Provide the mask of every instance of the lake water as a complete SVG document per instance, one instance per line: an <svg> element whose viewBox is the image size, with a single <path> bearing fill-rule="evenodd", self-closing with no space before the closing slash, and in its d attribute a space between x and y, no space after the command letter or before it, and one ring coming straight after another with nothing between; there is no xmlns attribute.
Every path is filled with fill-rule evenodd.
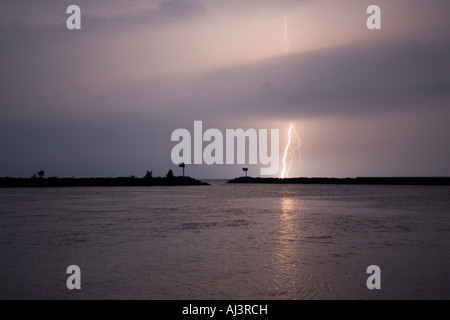
<svg viewBox="0 0 450 320"><path fill-rule="evenodd" d="M280 185L229 185L222 181L212 181L212 186L190 187L28 189L0 189L0 299L270 299L450 299L450 187L412 186ZM69 291L66 286L68 265L78 265L81 269L81 291ZM368 290L366 268L377 264L381 269L381 290Z"/></svg>

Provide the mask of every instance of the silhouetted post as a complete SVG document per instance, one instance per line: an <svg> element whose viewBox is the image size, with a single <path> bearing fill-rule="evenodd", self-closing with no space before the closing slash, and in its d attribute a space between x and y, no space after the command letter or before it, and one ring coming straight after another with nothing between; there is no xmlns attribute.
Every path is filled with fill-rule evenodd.
<svg viewBox="0 0 450 320"><path fill-rule="evenodd" d="M185 177L185 164L183 160L182 163L178 166L182 168L183 172L183 177Z"/></svg>
<svg viewBox="0 0 450 320"><path fill-rule="evenodd" d="M245 173L245 177L247 177L248 168L246 165L243 169L243 170Z"/></svg>

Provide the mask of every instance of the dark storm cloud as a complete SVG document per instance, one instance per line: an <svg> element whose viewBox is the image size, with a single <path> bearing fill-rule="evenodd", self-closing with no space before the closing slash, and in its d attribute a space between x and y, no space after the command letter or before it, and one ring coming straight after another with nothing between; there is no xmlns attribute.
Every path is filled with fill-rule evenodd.
<svg viewBox="0 0 450 320"><path fill-rule="evenodd" d="M450 94L450 82L444 81L436 81L434 82L430 82L420 83L411 87L409 91L412 94L431 96L449 96Z"/></svg>
<svg viewBox="0 0 450 320"><path fill-rule="evenodd" d="M144 24L153 25L157 25L176 22L183 22L188 19L202 14L207 10L202 2L195 0L165 0L163 1L158 1L155 7L144 11L131 14L124 14L107 18L95 16L86 16L83 27L90 29L117 27L121 28Z"/></svg>
<svg viewBox="0 0 450 320"><path fill-rule="evenodd" d="M130 13L125 13L109 17L96 15L91 14L85 7L80 5L82 9L82 29L78 31L76 36L81 37L91 33L98 32L120 30L127 28L144 25L149 27L153 27L173 23L182 23L188 19L198 16L206 12L206 8L202 2L195 0L165 0L163 1L157 1L154 7L141 11ZM58 24L48 24L43 18L41 23L28 24L16 21L5 25L0 25L0 55L18 51L32 50L38 47L43 47L47 44L52 43L57 43L63 41L73 41L73 35L68 36L68 31L65 26L65 21L69 15L66 12L67 4L58 3L59 10L55 17L62 22ZM48 11L55 11L53 3L53 9Z"/></svg>
<svg viewBox="0 0 450 320"><path fill-rule="evenodd" d="M195 105L208 114L208 109L229 114L231 110L252 116L256 114L261 118L294 114L300 117L311 116L326 116L344 114L380 113L386 110L422 105L430 101L443 103L448 102L450 74L450 43L428 44L399 44L391 43L368 47L355 44L350 46L321 50L311 53L299 54L288 59L282 58L269 60L250 66L236 68L222 69L208 75L194 87L190 87L189 98L185 105Z"/></svg>
<svg viewBox="0 0 450 320"><path fill-rule="evenodd" d="M64 30L64 25L27 25L16 22L9 25L0 27L0 32L1 36L0 41L0 55L5 55L19 52L28 53L32 50L47 44L51 42L55 43L65 39L64 38L67 34L67 30Z"/></svg>

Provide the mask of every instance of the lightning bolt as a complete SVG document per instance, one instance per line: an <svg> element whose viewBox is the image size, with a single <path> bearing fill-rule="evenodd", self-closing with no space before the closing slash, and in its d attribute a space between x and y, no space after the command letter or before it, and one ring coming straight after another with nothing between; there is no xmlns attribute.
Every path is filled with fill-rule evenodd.
<svg viewBox="0 0 450 320"><path fill-rule="evenodd" d="M297 150L298 154L298 158L300 163L301 155L300 151L301 143L300 138L296 132L295 128L293 126L292 132L292 136L295 140L297 143L294 147L293 146L289 155L290 158L289 165L288 169L286 173L286 177L290 176L289 175L289 173L293 165L293 163L295 159L295 154Z"/></svg>
<svg viewBox="0 0 450 320"><path fill-rule="evenodd" d="M291 139L291 133L293 128L293 124L291 123L288 133L288 141L287 145L285 149L283 160L283 169L281 175L281 177L283 180L286 176L287 178L286 171L286 160L288 153L289 147L290 149Z"/></svg>
<svg viewBox="0 0 450 320"><path fill-rule="evenodd" d="M284 39L286 46L285 53L288 54L289 52L290 44L288 40L288 26L286 17L284 17Z"/></svg>
<svg viewBox="0 0 450 320"><path fill-rule="evenodd" d="M288 178L290 170L291 170L295 157L294 157L296 150L299 154L299 161L300 159L300 149L301 143L300 138L296 132L294 127L292 123L291 124L288 133L288 142L285 149L284 153L283 162L283 169L281 174L281 178L284 179L284 178ZM297 143L295 146L291 147L293 137L295 139ZM289 153L289 166L287 166L287 161L288 155Z"/></svg>

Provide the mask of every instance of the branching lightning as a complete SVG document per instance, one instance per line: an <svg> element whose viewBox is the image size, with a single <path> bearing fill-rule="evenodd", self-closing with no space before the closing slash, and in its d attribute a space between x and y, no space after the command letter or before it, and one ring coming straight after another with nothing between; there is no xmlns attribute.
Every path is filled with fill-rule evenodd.
<svg viewBox="0 0 450 320"><path fill-rule="evenodd" d="M284 179L284 178L288 176L286 176L286 160L288 153L289 147L290 149L291 139L291 133L293 126L292 122L288 132L288 141L287 145L285 149L283 160L283 169L281 174L281 178Z"/></svg>
<svg viewBox="0 0 450 320"><path fill-rule="evenodd" d="M298 152L299 158L299 162L300 160L300 149L301 143L300 138L296 132L294 127L292 123L291 124L288 133L288 142L285 149L284 153L283 162L283 169L281 175L281 179L287 178L289 177L289 173L293 165L293 163L295 159L295 153ZM293 138L296 142L296 146L291 146ZM289 154L289 166L287 166L287 162L288 152Z"/></svg>
<svg viewBox="0 0 450 320"><path fill-rule="evenodd" d="M287 54L289 53L290 45L289 41L288 40L288 26L286 17L284 17L284 39L286 46L285 53Z"/></svg>

